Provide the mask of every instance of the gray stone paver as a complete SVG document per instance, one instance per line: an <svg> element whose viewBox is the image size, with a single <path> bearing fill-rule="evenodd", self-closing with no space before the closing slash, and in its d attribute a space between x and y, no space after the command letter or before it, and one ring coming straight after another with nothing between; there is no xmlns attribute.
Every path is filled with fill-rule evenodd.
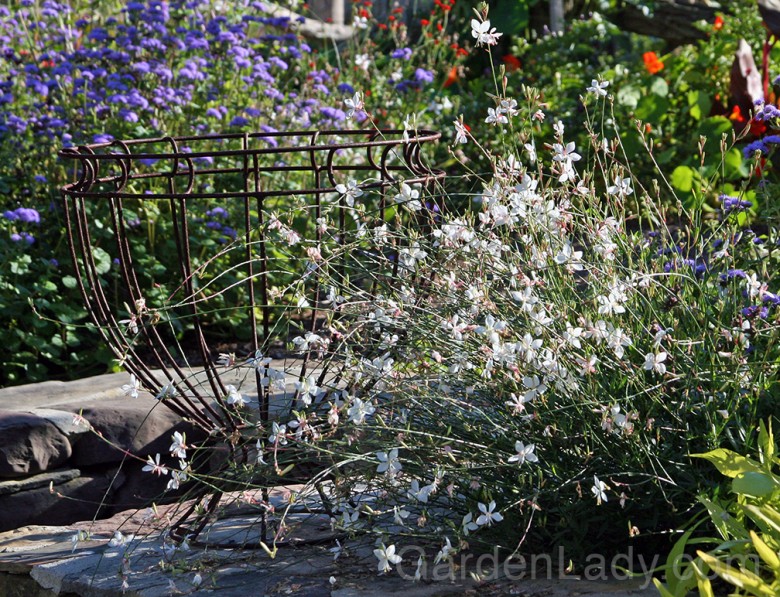
<svg viewBox="0 0 780 597"><path fill-rule="evenodd" d="M658 595L654 588L641 586L646 579L627 581L591 581L568 579L493 579L478 583L460 569L454 580L412 582L396 575L378 576L370 545L355 549L335 563L329 550L333 543L280 548L277 558L271 559L262 550L195 547L176 556L177 571L163 571L159 563L166 558L162 548L161 530L145 519L141 511L117 514L112 519L64 526L29 526L0 534L0 587L20 587L17 592L41 597L63 593L83 597L156 597L187 594L226 597L251 597L263 595L299 595L305 597L377 597L400 593L407 597L431 597L455 595L523 595L527 597L572 597L576 595L591 597L646 597ZM0 389L0 408L25 412L40 408L39 413L57 418L57 405L83 402L85 407L97 401L122 397L121 386L128 381L128 374L111 374L77 382L49 382L16 388ZM209 537L239 544L257 539L256 514L236 512L233 517L217 521L209 532ZM114 531L121 528L123 533L137 537L129 546L128 590L123 593L120 572L123 548L107 546ZM319 515L298 526L303 538L330 532L328 522ZM71 539L78 530L91 530L91 539L74 546ZM203 582L198 588L191 583L197 569L201 571ZM23 578L36 580L34 589L22 582ZM161 515L176 506L160 506ZM67 428L68 420L65 416L59 423Z"/></svg>

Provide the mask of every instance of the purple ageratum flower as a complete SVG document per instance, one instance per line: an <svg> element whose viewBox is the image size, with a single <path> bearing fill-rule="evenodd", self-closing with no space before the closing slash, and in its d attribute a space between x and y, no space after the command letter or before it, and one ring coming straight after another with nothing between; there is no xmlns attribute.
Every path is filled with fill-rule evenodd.
<svg viewBox="0 0 780 597"><path fill-rule="evenodd" d="M240 127L245 126L249 124L249 121L245 118L241 116L235 116L230 122L230 126Z"/></svg>
<svg viewBox="0 0 780 597"><path fill-rule="evenodd" d="M27 232L22 232L20 233L15 233L10 236L11 241L15 243L23 242L28 245L31 245L35 242L35 238Z"/></svg>
<svg viewBox="0 0 780 597"><path fill-rule="evenodd" d="M775 118L780 117L780 111L777 107L772 104L763 104L754 116L754 120L764 122L771 120Z"/></svg>
<svg viewBox="0 0 780 597"><path fill-rule="evenodd" d="M757 140L743 147L743 154L745 158L752 158L755 152L758 151L762 153L767 153L768 149L762 140Z"/></svg>
<svg viewBox="0 0 780 597"><path fill-rule="evenodd" d="M391 54L391 58L396 59L410 60L413 53L411 49L407 47L402 48L395 49Z"/></svg>
<svg viewBox="0 0 780 597"><path fill-rule="evenodd" d="M346 113L339 109L327 106L323 106L320 110L321 115L327 119L332 120L338 122L342 122L346 120Z"/></svg>
<svg viewBox="0 0 780 597"><path fill-rule="evenodd" d="M741 310L742 315L747 318L753 318L757 316L761 319L765 319L769 316L769 311L768 307L763 307L756 305L752 305L754 306L749 306L742 309Z"/></svg>
<svg viewBox="0 0 780 597"><path fill-rule="evenodd" d="M34 178L35 182L42 184L44 184L48 182L46 176L42 175L35 175Z"/></svg>
<svg viewBox="0 0 780 597"><path fill-rule="evenodd" d="M754 205L752 202L723 194L718 198L722 205L722 209L724 213L729 213L733 211L742 211L750 208Z"/></svg>
<svg viewBox="0 0 780 597"><path fill-rule="evenodd" d="M434 76L433 72L422 68L417 68L414 73L414 77L416 81L422 84L426 84L434 82Z"/></svg>
<svg viewBox="0 0 780 597"><path fill-rule="evenodd" d="M222 207L215 207L206 212L206 216L213 218L227 219L228 213L226 209Z"/></svg>
<svg viewBox="0 0 780 597"><path fill-rule="evenodd" d="M14 210L4 211L3 216L10 221L18 221L26 223L40 224L40 215L38 211L33 208L20 207Z"/></svg>
<svg viewBox="0 0 780 597"><path fill-rule="evenodd" d="M342 83L337 86L337 90L342 93L352 96L354 96L355 92L355 90L350 84L346 83Z"/></svg>
<svg viewBox="0 0 780 597"><path fill-rule="evenodd" d="M768 303L774 306L780 305L780 295L766 291L764 291L762 295L762 300L764 303Z"/></svg>
<svg viewBox="0 0 780 597"><path fill-rule="evenodd" d="M209 117L215 118L219 120L223 119L223 115L222 113L219 109L215 108L212 107L207 109L205 114Z"/></svg>
<svg viewBox="0 0 780 597"><path fill-rule="evenodd" d="M726 273L720 274L720 280L724 283L730 280L737 278L745 279L747 276L744 270L738 269L727 269Z"/></svg>
<svg viewBox="0 0 780 597"><path fill-rule="evenodd" d="M105 133L100 133L93 135L93 143L108 143L113 142L114 138L111 134Z"/></svg>

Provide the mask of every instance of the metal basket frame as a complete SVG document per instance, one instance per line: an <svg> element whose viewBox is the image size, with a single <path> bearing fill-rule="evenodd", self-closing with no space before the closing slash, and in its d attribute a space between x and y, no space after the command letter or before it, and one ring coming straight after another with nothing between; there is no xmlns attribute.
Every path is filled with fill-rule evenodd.
<svg viewBox="0 0 780 597"><path fill-rule="evenodd" d="M237 233L245 238L246 289L251 307L251 351L256 355L270 338L269 290L267 282L265 242L249 242L258 227L251 222L250 214L254 209L263 225L264 202L270 198L307 197L316 218L322 211L323 197L337 192L336 186L350 173L372 180L358 185L362 191L381 191L380 210L388 209L385 191L401 182L429 187L444 177L444 172L427 166L420 155L423 144L437 141L441 134L432 131L374 130L239 133L113 141L63 149L58 156L76 163L74 181L61 188L69 246L78 287L88 311L102 338L142 386L154 395L164 395L163 405L215 437L215 429L226 443L242 428L234 407L225 402L226 390L212 349L201 328L197 301L190 305L198 351L206 379L205 384L194 384L153 325L144 325L142 319L151 315L145 311L144 293L135 270L124 210L126 200L169 201L182 285L188 296L196 295L195 281L199 273L193 268L187 212L194 201L225 199L243 208L243 230ZM143 358L122 332L123 322L101 282L102 275L94 254L88 208L89 203L106 201L110 212L109 226L115 238L120 281L140 323L139 332L151 352L151 359ZM306 188L265 188L265 178L283 173L307 176L312 184ZM264 424L269 421L269 392L258 369L254 372L259 406L259 421ZM230 177L241 180L240 188L200 189L199 180L211 177ZM340 163L339 156L345 149L361 157L360 163ZM214 512L220 497L218 491L209 501L207 516ZM310 329L314 331L318 304L311 309ZM142 189L151 185L163 186L151 195ZM341 209L338 225L343 232L346 222ZM302 380L308 366L305 358L299 374ZM290 164L291 157L306 160ZM203 528L203 519L194 534Z"/></svg>

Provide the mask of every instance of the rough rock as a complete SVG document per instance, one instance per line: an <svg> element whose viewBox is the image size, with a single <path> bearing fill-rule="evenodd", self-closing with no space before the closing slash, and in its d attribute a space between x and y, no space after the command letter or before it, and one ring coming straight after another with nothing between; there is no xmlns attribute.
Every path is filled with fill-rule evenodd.
<svg viewBox="0 0 780 597"><path fill-rule="evenodd" d="M59 483L49 481L43 486L0 496L0 530L9 530L25 525L37 524L58 525L67 524L75 520L86 520L100 514L100 506L108 496L111 479L104 475L86 476L82 475ZM53 493L48 483L53 483Z"/></svg>
<svg viewBox="0 0 780 597"><path fill-rule="evenodd" d="M163 455L168 453L174 431L186 432L189 440L195 439L196 430L154 399L139 397L138 399L124 398L107 399L89 404L85 407L82 403L63 404L58 408L75 413L80 412L100 436L94 433L84 434L75 445L71 462L74 467L81 467L122 462L126 455L124 451L143 457L159 453Z"/></svg>
<svg viewBox="0 0 780 597"><path fill-rule="evenodd" d="M41 417L30 414L1 410L0 415L0 478L15 478L27 476L55 468L66 461L71 455L72 449L67 437L52 423Z"/></svg>

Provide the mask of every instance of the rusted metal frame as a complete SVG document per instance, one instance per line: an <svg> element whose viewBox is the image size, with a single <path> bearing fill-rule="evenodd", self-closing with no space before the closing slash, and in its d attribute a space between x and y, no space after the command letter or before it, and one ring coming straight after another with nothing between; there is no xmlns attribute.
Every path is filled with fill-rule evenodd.
<svg viewBox="0 0 780 597"><path fill-rule="evenodd" d="M110 203L112 220L119 256L120 268L126 287L129 292L132 305L137 311L136 300L144 299L132 266L132 256L130 252L123 214L123 201L112 194L108 199ZM190 416L206 430L210 430L211 425L207 418L200 416L200 412L192 412L186 407L188 403L185 397L178 396L169 396L171 410L180 416ZM122 148L125 153L117 155L117 162L120 166L121 176L115 183L115 193L125 187L129 178L130 162L131 153L128 146L122 141L114 141L112 145L116 145ZM141 320L139 323L150 348L160 366L165 370L165 364L164 360L157 350L157 343L153 340L159 338L156 333L150 335L150 327ZM157 383L150 369L142 362L140 367L127 367L142 381L152 388ZM132 344L128 344L127 349L130 355L137 356ZM173 377L169 375L169 381L173 381ZM138 312L139 317L144 314Z"/></svg>
<svg viewBox="0 0 780 597"><path fill-rule="evenodd" d="M234 417L224 399L226 393L218 374L215 370L213 361L200 324L199 314L195 299L196 295L193 282L194 276L191 266L192 262L189 239L189 229L187 219L187 199L194 185L194 168L191 160L185 160L189 171L193 172L184 193L177 193L175 185L175 175L179 167L179 158L173 162L171 175L168 179L168 188L170 193L178 195L177 199L171 201L173 220L177 223L176 212L180 214L180 222L174 225L174 229L177 236L177 247L180 251L180 261L182 266L183 284L188 297L191 301L191 309L197 336L198 346L206 375L215 400L219 406L222 415L217 414L206 397L202 396L185 377L185 381L190 387L198 401L214 416L216 421L229 428L230 433L236 431L237 427Z"/></svg>
<svg viewBox="0 0 780 597"><path fill-rule="evenodd" d="M164 403L171 401L175 404L183 403L182 408L185 408L187 414L201 424L209 433L213 430L213 424L218 425L223 423L221 416L201 394L190 380L188 375L182 370L158 333L156 327L153 326L151 332L155 337L156 341L164 356L161 360L162 370L170 385L178 391L176 395L166 397ZM181 243L176 216L176 206L174 200L171 200L171 211L175 238L181 262ZM181 389L180 385L185 386L212 417L212 422L208 420L192 401ZM177 383L174 377L169 370L169 366L178 375L181 381ZM178 158L174 158L173 170L178 170ZM207 424L203 425L205 419Z"/></svg>

